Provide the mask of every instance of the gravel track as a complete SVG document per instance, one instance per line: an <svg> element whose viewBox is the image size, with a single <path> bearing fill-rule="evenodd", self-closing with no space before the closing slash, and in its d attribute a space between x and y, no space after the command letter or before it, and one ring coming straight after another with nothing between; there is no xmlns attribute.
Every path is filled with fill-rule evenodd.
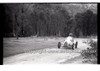
<svg viewBox="0 0 100 71"><path fill-rule="evenodd" d="M60 40L61 42L66 38L21 38L18 40L17 40L14 38L6 38L2 39L4 40L4 64L68 64L72 63L77 64L82 64L83 59L84 60L82 56L81 55L81 51L85 49L87 49L87 47L90 47L86 44L82 42L85 41L88 39L76 38L75 39L77 42L78 40L78 48L74 50L70 49L65 49L63 48L59 49L57 48L57 44Z"/></svg>

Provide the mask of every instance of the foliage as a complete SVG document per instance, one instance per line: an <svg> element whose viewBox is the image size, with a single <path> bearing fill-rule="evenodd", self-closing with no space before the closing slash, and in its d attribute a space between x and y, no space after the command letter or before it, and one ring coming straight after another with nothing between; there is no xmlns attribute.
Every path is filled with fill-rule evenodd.
<svg viewBox="0 0 100 71"><path fill-rule="evenodd" d="M76 23L77 25L75 31L76 29L76 32L77 36L84 35L82 36L87 36L96 35L97 33L97 15L95 14L93 14L93 12L89 10L85 11L87 12L79 13L78 12L75 16Z"/></svg>
<svg viewBox="0 0 100 71"><path fill-rule="evenodd" d="M97 63L97 42L92 40L91 39L88 43L91 47L92 48L87 48L87 50L83 50L81 54L85 59L86 59L88 60L84 61L85 63L88 62L93 63Z"/></svg>
<svg viewBox="0 0 100 71"><path fill-rule="evenodd" d="M71 12L69 12L70 9L68 9L64 6L61 4L3 4L2 6L4 13L4 19L5 17L4 22L5 20L4 25L4 35L3 35L4 37L11 36L37 36L35 35L40 36L61 36L65 37L71 32L75 34L75 36L79 37L82 36L87 36L96 35L97 33L97 14L95 14L90 10L88 10L88 9L80 13L76 13L76 15L73 10L72 5L71 7L72 9L70 10L74 12L69 13ZM75 11L77 11L76 9Z"/></svg>

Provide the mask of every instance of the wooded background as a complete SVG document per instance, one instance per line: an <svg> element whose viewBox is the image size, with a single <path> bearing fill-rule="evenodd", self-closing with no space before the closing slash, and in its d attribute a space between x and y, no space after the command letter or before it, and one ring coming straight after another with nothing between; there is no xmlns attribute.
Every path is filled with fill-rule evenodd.
<svg viewBox="0 0 100 71"><path fill-rule="evenodd" d="M59 36L64 37L68 36L68 35L71 31L76 37L95 36L97 35L97 4L52 4L48 3L42 4L37 3L33 4L21 3L16 3L14 4L0 4L0 8L2 13L0 13L1 14L3 15L3 21L5 22L1 23L4 25L3 32L4 32L3 37L16 37L14 36L20 37L37 36Z"/></svg>

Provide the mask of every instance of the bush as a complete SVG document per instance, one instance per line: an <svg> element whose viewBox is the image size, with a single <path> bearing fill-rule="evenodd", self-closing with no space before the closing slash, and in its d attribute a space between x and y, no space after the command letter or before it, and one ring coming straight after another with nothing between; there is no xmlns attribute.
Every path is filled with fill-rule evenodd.
<svg viewBox="0 0 100 71"><path fill-rule="evenodd" d="M92 48L87 48L87 50L83 50L81 54L86 60L87 58L87 60L83 62L87 63L86 62L90 63L94 63L92 64L97 63L97 42L92 40L91 39L88 43L91 47Z"/></svg>

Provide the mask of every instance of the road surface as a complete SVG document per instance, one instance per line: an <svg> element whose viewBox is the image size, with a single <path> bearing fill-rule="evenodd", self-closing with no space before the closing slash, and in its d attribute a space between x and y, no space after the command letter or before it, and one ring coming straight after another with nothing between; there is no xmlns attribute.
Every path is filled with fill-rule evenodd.
<svg viewBox="0 0 100 71"><path fill-rule="evenodd" d="M17 40L14 38L10 39L6 38L4 40L4 65L15 64L15 65L18 64L82 64L82 61L84 61L83 57L81 55L81 51L85 49L88 49L86 48L91 46L86 45L88 44L82 43L88 39L77 38L79 39L76 38L75 40L78 41L78 48L76 49L75 50L62 48L60 49L57 48L57 44L60 40L61 42L66 38L21 38L18 40Z"/></svg>

